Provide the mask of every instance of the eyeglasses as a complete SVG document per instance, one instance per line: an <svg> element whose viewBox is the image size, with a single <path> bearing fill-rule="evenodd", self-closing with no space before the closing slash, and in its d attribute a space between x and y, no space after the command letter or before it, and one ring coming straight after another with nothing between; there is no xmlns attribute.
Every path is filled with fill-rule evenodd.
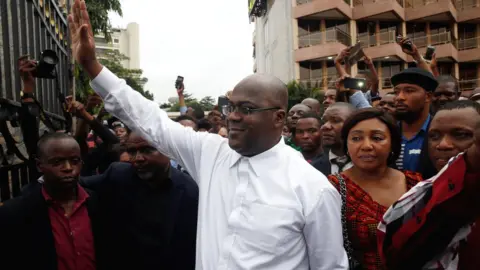
<svg viewBox="0 0 480 270"><path fill-rule="evenodd" d="M222 106L222 113L227 116L228 115L233 112L237 112L243 115L249 115L255 112L267 111L274 110L278 110L282 108L277 107L273 107L259 108L255 109L247 107L230 105L224 105L226 106Z"/></svg>

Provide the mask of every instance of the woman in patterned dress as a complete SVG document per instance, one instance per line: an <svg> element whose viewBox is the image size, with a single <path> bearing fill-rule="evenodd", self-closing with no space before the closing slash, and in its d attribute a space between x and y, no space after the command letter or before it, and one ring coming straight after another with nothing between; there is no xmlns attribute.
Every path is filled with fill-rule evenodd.
<svg viewBox="0 0 480 270"><path fill-rule="evenodd" d="M345 195L346 201L346 226L352 252L351 257L360 264L360 269L366 269L370 270L385 269L377 248L377 227L383 215L389 207L406 192L417 183L422 180L420 174L409 172L402 172L388 166L394 163L401 151L401 136L393 118L384 112L373 108L359 110L346 121L342 130L342 137L345 149L354 166L340 174L330 175L329 179L343 196L340 181L344 181L346 189Z"/></svg>

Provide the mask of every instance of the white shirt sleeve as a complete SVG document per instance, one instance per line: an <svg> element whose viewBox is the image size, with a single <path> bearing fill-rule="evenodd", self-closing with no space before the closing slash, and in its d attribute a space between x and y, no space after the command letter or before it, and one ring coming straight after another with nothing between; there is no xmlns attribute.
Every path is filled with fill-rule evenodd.
<svg viewBox="0 0 480 270"><path fill-rule="evenodd" d="M148 141L162 153L171 159L175 160L185 167L192 177L197 180L200 158L202 154L203 144L209 141L207 137L213 136L212 134L195 132L193 129L184 127L178 123L171 120L165 111L160 108L158 104L145 98L139 93L126 84L124 80L120 79L106 68L104 67L101 72L91 83L92 88L103 98L106 110L126 124L130 128L140 133L142 137Z"/></svg>
<svg viewBox="0 0 480 270"><path fill-rule="evenodd" d="M337 191L332 188L323 188L318 203L306 217L306 223L304 229L304 236L306 240L309 255L310 269L315 270L331 270L348 269L348 258L343 245L343 239L341 219L341 198Z"/></svg>

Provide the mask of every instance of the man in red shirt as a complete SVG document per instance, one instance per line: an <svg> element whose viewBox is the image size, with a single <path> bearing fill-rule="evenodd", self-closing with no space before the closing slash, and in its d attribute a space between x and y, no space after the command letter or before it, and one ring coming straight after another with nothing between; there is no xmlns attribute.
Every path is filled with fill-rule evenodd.
<svg viewBox="0 0 480 270"><path fill-rule="evenodd" d="M2 244L0 255L0 261L10 269L34 269L85 270L96 269L96 260L92 229L93 225L90 218L94 213L92 205L93 201L90 196L78 183L82 164L80 148L75 139L64 133L52 133L46 135L39 140L37 154L37 165L43 176L38 183L31 183L24 192L23 196L7 201L4 206L0 207L0 237Z"/></svg>

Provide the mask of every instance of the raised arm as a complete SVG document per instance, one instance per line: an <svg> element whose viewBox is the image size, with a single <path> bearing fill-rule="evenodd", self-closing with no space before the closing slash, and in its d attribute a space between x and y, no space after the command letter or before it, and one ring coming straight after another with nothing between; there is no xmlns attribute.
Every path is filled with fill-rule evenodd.
<svg viewBox="0 0 480 270"><path fill-rule="evenodd" d="M156 147L160 152L177 161L189 171L196 180L203 145L217 139L221 141L219 137L205 133L197 133L190 128L186 128L169 119L166 112L161 109L158 104L145 98L139 93L127 85L125 81L120 79L99 63L96 58L94 38L88 15L85 1L75 0L71 13L68 18L72 42L72 54L92 80L91 86L104 100L106 109L132 129L137 131L146 139Z"/></svg>

